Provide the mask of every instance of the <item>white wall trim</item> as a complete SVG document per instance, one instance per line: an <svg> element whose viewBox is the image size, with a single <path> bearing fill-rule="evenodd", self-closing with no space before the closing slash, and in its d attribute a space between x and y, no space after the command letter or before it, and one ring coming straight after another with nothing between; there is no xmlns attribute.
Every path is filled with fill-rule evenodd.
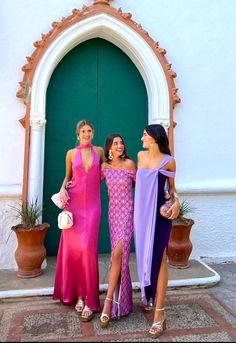
<svg viewBox="0 0 236 343"><path fill-rule="evenodd" d="M0 198L20 198L22 195L22 185L17 183L15 184L0 184Z"/></svg>
<svg viewBox="0 0 236 343"><path fill-rule="evenodd" d="M188 194L213 194L218 193L222 195L229 193L236 193L236 180L221 180L213 182L212 180L207 181L203 181L198 183L185 183L177 184L176 186L179 193ZM20 198L22 195L22 184L0 184L0 198Z"/></svg>
<svg viewBox="0 0 236 343"><path fill-rule="evenodd" d="M165 74L159 61L153 50L139 34L128 26L115 18L103 13L91 17L75 24L64 31L53 41L45 52L36 68L32 83L31 98L31 108L30 119L31 125L36 126L36 129L31 130L30 137L29 168L28 191L28 199L33 199L38 198L42 204L43 182L44 156L44 134L46 94L48 84L53 71L62 58L72 49L79 44L90 39L99 37L107 40L117 46L126 53L136 66L142 76L147 89L148 99L148 117L149 123L165 123L165 127L169 126L170 105L169 102L169 91Z"/></svg>
<svg viewBox="0 0 236 343"><path fill-rule="evenodd" d="M197 194L222 193L220 194L227 193L236 193L236 180L204 180L204 181L188 183L184 183L180 184L176 183L176 187L179 193Z"/></svg>

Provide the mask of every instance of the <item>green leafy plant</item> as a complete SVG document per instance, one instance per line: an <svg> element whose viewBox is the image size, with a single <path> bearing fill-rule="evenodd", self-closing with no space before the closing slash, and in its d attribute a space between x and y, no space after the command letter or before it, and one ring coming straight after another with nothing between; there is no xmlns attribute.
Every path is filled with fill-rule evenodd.
<svg viewBox="0 0 236 343"><path fill-rule="evenodd" d="M178 217L174 220L177 222L184 221L188 222L190 219L185 216L190 213L194 213L195 209L188 200L184 199L185 200L180 201L180 209Z"/></svg>
<svg viewBox="0 0 236 343"><path fill-rule="evenodd" d="M15 217L21 220L21 224L18 228L30 229L34 228L38 223L40 217L43 211L40 205L39 204L37 199L35 200L23 202L17 206L11 206L11 207L16 213ZM18 226L13 227L16 229Z"/></svg>
<svg viewBox="0 0 236 343"><path fill-rule="evenodd" d="M180 202L180 206L179 217L185 217L185 215L189 213L193 213L195 209L196 208L192 207L190 203L185 199Z"/></svg>

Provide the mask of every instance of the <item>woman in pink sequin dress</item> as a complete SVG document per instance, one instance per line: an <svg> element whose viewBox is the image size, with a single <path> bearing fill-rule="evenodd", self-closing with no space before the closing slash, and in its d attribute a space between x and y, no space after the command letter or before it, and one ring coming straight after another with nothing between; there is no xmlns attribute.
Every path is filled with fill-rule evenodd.
<svg viewBox="0 0 236 343"><path fill-rule="evenodd" d="M80 143L77 147L68 151L66 157L66 174L60 190L60 198L64 205L64 209L73 213L73 225L70 229L62 230L57 258L53 300L59 300L64 304L76 304L75 308L81 315L81 320L88 321L92 318L94 311L100 311L99 296L98 256L97 252L98 232L99 227L101 210L100 199L100 166L103 159L103 148L92 146L91 142L94 132L92 124L86 120L82 120L77 124L76 133ZM70 187L66 189L69 181Z"/></svg>
<svg viewBox="0 0 236 343"><path fill-rule="evenodd" d="M101 178L105 179L108 191L109 204L108 207L108 218L110 235L111 249L111 257L108 278L108 288L103 310L100 320L101 327L107 327L111 318L119 317L127 315L132 311L132 286L129 268L130 244L133 233L133 201L132 186L133 188L136 172L136 167L133 161L128 158L122 137L118 134L113 134L107 137L105 145L105 152L106 162L103 163L101 169Z"/></svg>

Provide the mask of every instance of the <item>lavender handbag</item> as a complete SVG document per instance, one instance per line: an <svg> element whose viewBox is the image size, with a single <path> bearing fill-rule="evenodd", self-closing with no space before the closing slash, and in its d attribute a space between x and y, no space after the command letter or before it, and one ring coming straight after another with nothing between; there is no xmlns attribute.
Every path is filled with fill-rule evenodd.
<svg viewBox="0 0 236 343"><path fill-rule="evenodd" d="M171 212L167 213L167 212L173 204L173 202L171 198L167 200L160 208L160 214L164 217L168 219L171 216Z"/></svg>

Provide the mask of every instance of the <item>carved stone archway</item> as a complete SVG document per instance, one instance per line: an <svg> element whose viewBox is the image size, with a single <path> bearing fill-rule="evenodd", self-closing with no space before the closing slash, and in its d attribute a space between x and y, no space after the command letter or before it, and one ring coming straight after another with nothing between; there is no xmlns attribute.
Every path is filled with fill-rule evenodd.
<svg viewBox="0 0 236 343"><path fill-rule="evenodd" d="M68 17L52 23L52 29L46 34L42 34L42 39L33 43L36 48L31 57L26 57L28 62L22 69L25 76L20 84L21 87L16 96L23 99L26 106L26 116L20 121L26 130L23 191L23 200L38 198L42 204L44 159L44 131L46 120L45 108L47 87L53 71L62 58L73 48L86 40L99 37L108 40L126 53L136 66L142 76L146 86L148 97L148 117L149 123L160 123L168 130L171 148L173 152L173 111L175 104L180 102L174 82L176 75L165 57L166 51L159 46L140 25L131 19L132 15L124 12L120 9L115 9L109 5L109 0L95 0L92 6L83 6L81 10L73 9L72 14Z"/></svg>

